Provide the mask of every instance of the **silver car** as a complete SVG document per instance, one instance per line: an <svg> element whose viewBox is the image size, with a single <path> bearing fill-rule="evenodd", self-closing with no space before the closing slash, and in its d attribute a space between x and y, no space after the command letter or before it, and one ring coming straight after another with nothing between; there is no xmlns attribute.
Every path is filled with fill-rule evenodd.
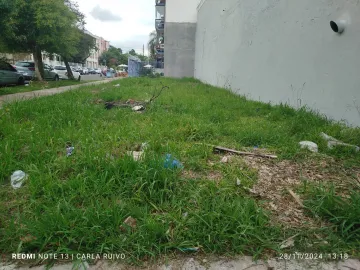
<svg viewBox="0 0 360 270"><path fill-rule="evenodd" d="M15 63L15 67L18 71L18 72L23 74L25 80L31 80L35 78L36 77L35 72L35 65L33 61L20 61ZM53 80L58 81L59 79L59 75L55 72L54 72L52 67L47 64L43 63L44 69L44 80Z"/></svg>
<svg viewBox="0 0 360 270"><path fill-rule="evenodd" d="M19 61L15 63L15 68L17 69L19 73L22 73L26 81L27 80L31 80L35 75L35 66L34 62L30 61Z"/></svg>
<svg viewBox="0 0 360 270"><path fill-rule="evenodd" d="M16 70L13 66L6 62L2 61L0 61L0 85L10 85L15 84L20 85L24 85L25 79L23 75Z"/></svg>

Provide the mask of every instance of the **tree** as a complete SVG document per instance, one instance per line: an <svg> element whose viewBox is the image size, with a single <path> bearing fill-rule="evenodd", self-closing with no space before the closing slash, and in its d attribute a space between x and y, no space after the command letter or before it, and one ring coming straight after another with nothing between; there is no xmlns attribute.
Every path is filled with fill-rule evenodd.
<svg viewBox="0 0 360 270"><path fill-rule="evenodd" d="M77 51L76 53L71 55L70 60L71 62L80 63L85 63L86 59L91 55L92 50L99 50L96 46L96 39L90 35L85 33L81 31L80 35L80 39L76 46Z"/></svg>
<svg viewBox="0 0 360 270"><path fill-rule="evenodd" d="M134 56L138 56L137 55L134 49L133 49L129 51L129 54Z"/></svg>
<svg viewBox="0 0 360 270"><path fill-rule="evenodd" d="M135 55L143 62L145 62L149 60L150 59L146 56L139 54Z"/></svg>
<svg viewBox="0 0 360 270"><path fill-rule="evenodd" d="M32 53L34 58L36 75L37 79L42 80L44 72L42 60L42 51L46 51L50 53L59 53L61 50L66 57L77 50L74 47L79 39L78 33L73 29L83 23L83 17L79 17L73 9L74 5L70 0L14 0L10 1L6 0L0 0L0 46L8 52Z"/></svg>
<svg viewBox="0 0 360 270"><path fill-rule="evenodd" d="M44 46L47 52L59 54L62 58L65 64L67 71L68 76L70 79L74 79L69 63L71 61L73 61L74 56L82 56L85 54L90 54L89 49L90 51L89 44L84 45L81 41L87 40L85 36L84 29L85 22L84 19L84 15L78 10L78 6L70 0L64 0L62 7L64 11L60 14L61 18L56 16L60 16L56 12L55 17L60 22L56 25L59 31L54 32L59 36L51 38ZM81 47L83 44L86 48Z"/></svg>
<svg viewBox="0 0 360 270"><path fill-rule="evenodd" d="M110 66L117 66L120 64L128 63L127 62L127 54L122 54L122 49L111 46L110 46L109 50L102 53L102 54L99 58L99 62L101 63L105 63Z"/></svg>
<svg viewBox="0 0 360 270"><path fill-rule="evenodd" d="M157 43L157 35L156 31L154 31L149 34L148 49L150 54L150 58L153 59L155 59L156 58L155 47Z"/></svg>

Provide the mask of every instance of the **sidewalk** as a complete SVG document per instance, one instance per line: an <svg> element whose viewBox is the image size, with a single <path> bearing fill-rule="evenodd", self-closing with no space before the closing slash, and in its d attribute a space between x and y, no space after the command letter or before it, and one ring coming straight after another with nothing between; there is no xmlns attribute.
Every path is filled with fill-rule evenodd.
<svg viewBox="0 0 360 270"><path fill-rule="evenodd" d="M121 79L121 77L117 77L115 78L105 79L103 80L92 82L82 84L67 86L62 86L64 87L46 89L42 90L38 90L30 92L25 92L6 95L0 96L0 109L4 103L6 103L14 101L30 99L37 97L43 96L47 96L62 93L68 91L75 90L81 87L85 86L102 84L112 82L110 81Z"/></svg>

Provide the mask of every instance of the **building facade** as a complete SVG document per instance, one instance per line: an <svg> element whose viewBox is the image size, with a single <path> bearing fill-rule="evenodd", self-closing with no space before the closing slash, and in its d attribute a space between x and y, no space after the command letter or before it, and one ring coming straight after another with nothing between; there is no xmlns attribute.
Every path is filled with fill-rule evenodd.
<svg viewBox="0 0 360 270"><path fill-rule="evenodd" d="M304 0L300 1L278 0L274 1L232 0L221 1L213 0L202 0L196 8L193 0L167 0L166 9L165 40L165 75L174 77L193 76L206 83L221 87L225 87L238 94L247 96L248 98L274 104L285 103L296 108L306 106L334 120L344 120L347 124L360 126L360 77L357 73L360 69L360 56L359 52L360 36L360 11L358 1L338 0Z"/></svg>
<svg viewBox="0 0 360 270"><path fill-rule="evenodd" d="M166 6L165 29L165 33L164 38L165 42L164 65L164 75L172 77L194 77L194 71L195 47L195 42L197 19L197 7L201 0L167 0Z"/></svg>
<svg viewBox="0 0 360 270"><path fill-rule="evenodd" d="M91 68L98 68L104 65L104 63L99 63L99 58L103 52L107 51L108 50L110 46L109 41L107 41L101 37L94 35L91 32L87 31L86 32L87 34L93 37L96 41L96 46L97 50L92 50L90 55L86 60L85 66Z"/></svg>
<svg viewBox="0 0 360 270"><path fill-rule="evenodd" d="M156 37L155 47L156 61L156 68L161 69L165 68L164 67L164 34L166 15L166 0L155 0L155 27L157 36Z"/></svg>

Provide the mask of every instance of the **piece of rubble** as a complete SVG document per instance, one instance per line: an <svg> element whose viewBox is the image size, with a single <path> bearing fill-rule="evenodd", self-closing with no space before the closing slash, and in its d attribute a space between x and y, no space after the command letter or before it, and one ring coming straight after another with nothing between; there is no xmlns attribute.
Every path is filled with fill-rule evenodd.
<svg viewBox="0 0 360 270"><path fill-rule="evenodd" d="M134 218L130 216L128 217L127 217L123 223L123 224L132 228L133 231L136 228L137 224L137 220ZM124 232L126 231L126 227L122 225L121 227L120 225L120 230Z"/></svg>
<svg viewBox="0 0 360 270"><path fill-rule="evenodd" d="M333 149L334 147L339 145L343 146L347 146L355 149L356 152L358 152L360 151L360 147L355 145L348 144L338 140L335 138L326 134L323 132L321 132L320 135L322 138L328 142L327 145L329 149Z"/></svg>
<svg viewBox="0 0 360 270"><path fill-rule="evenodd" d="M316 143L309 141L303 141L299 142L299 144L302 149L307 149L312 152L316 152L317 154L318 150L318 145Z"/></svg>

